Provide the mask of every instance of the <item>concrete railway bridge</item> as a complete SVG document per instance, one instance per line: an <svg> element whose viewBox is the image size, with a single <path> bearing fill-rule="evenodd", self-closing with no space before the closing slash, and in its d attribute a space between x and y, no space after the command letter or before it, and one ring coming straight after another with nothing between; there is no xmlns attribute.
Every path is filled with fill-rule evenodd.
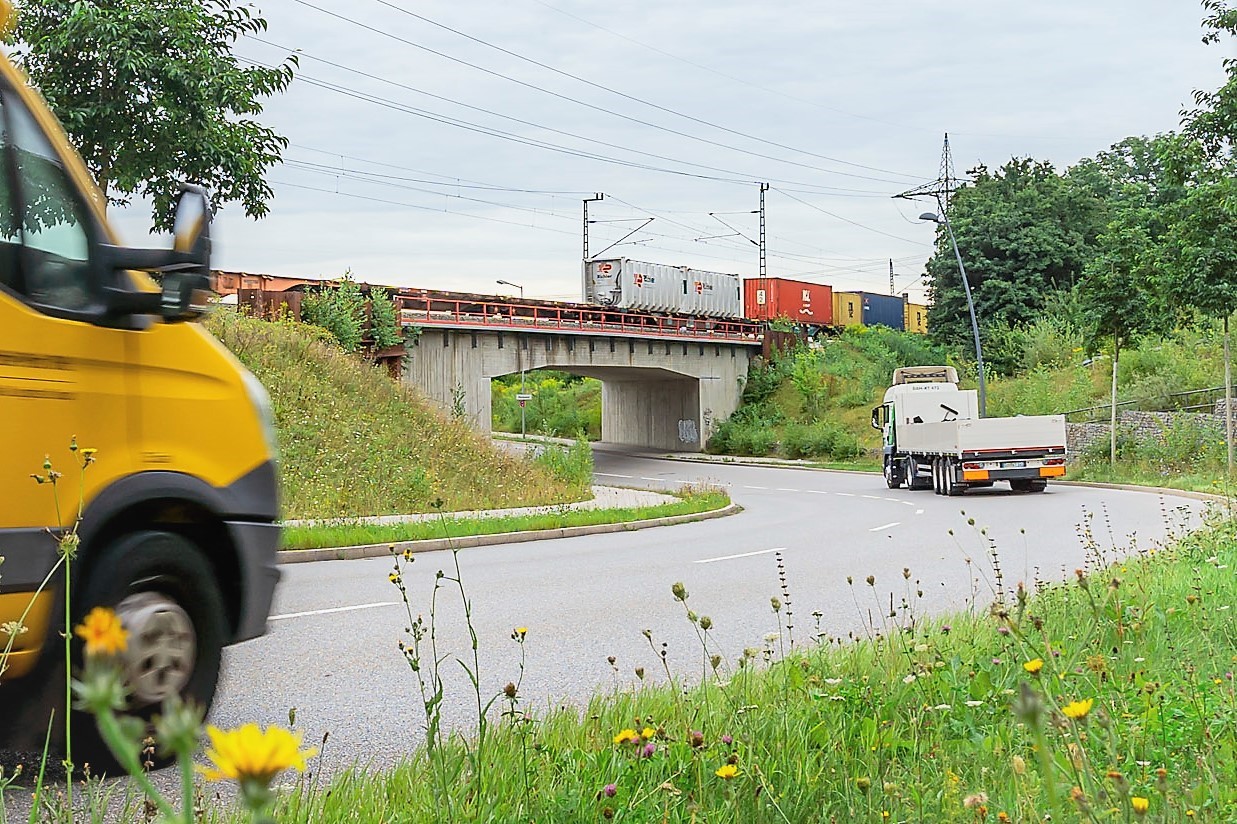
<svg viewBox="0 0 1237 824"><path fill-rule="evenodd" d="M398 295L402 324L421 330L409 345L403 380L446 411L462 409L467 420L480 431L491 429L491 379L545 368L595 378L602 382L602 441L668 450L699 451L720 424L737 408L751 358L762 350L759 326L745 321L688 320L558 303L477 297L461 300L457 294L445 297L428 292Z"/></svg>

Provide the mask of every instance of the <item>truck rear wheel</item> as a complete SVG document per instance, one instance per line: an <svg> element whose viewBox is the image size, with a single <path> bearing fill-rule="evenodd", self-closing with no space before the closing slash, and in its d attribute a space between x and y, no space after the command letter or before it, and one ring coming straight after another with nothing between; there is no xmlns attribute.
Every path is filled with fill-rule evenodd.
<svg viewBox="0 0 1237 824"><path fill-rule="evenodd" d="M920 473L920 465L913 456L908 456L905 460L908 488L912 490L922 490L930 488L933 482L930 478L922 477Z"/></svg>
<svg viewBox="0 0 1237 824"><path fill-rule="evenodd" d="M225 608L213 567L195 545L175 533L144 530L120 537L102 551L92 564L81 602L81 616L97 605L114 608L128 632L128 646L121 660L129 690L129 713L149 721L167 698L177 695L207 711L213 702L226 632ZM101 764L113 769L118 766L97 734L93 718L80 714L74 721L74 759L80 763L88 760L97 775Z"/></svg>
<svg viewBox="0 0 1237 824"><path fill-rule="evenodd" d="M952 458L944 458L942 464L942 472L944 476L944 487L946 496L955 497L963 495L967 488L965 484L956 480L956 471L955 460Z"/></svg>

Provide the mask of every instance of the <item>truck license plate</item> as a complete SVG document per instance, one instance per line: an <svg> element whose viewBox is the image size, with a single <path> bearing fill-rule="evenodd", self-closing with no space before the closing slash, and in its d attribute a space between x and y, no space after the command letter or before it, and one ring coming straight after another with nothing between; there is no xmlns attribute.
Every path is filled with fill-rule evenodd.
<svg viewBox="0 0 1237 824"><path fill-rule="evenodd" d="M1005 461L1000 465L1005 469L1011 469L1026 468L1026 461Z"/></svg>

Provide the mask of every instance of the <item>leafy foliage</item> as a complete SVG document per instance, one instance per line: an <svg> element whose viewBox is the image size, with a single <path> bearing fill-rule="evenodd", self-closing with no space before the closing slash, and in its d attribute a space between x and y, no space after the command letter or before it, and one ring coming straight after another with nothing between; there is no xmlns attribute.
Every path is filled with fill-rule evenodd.
<svg viewBox="0 0 1237 824"><path fill-rule="evenodd" d="M170 229L177 186L182 179L209 187L217 204L238 201L251 218L266 215L272 190L263 177L266 170L279 161L288 140L252 119L262 111L263 99L286 89L293 77L295 55L276 68L241 67L231 49L238 37L265 31L267 22L237 0L101 0L95 3L72 0L19 0L14 56L58 116L111 203L124 204L135 194L152 199L156 229Z"/></svg>
<svg viewBox="0 0 1237 824"><path fill-rule="evenodd" d="M347 271L336 285L322 287L317 291L306 294L302 304L302 316L304 321L327 330L346 352L356 352L365 341L368 321L369 339L375 348L381 349L397 345L404 339L398 324L398 312L392 299L381 288L369 287L369 296Z"/></svg>

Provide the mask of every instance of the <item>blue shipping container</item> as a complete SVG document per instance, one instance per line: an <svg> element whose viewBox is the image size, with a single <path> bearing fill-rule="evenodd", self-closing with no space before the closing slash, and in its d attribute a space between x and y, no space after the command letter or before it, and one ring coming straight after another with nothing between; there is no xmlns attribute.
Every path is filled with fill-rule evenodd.
<svg viewBox="0 0 1237 824"><path fill-rule="evenodd" d="M865 325L883 325L900 331L904 329L904 302L902 297L875 293L860 292L862 300L862 320Z"/></svg>

